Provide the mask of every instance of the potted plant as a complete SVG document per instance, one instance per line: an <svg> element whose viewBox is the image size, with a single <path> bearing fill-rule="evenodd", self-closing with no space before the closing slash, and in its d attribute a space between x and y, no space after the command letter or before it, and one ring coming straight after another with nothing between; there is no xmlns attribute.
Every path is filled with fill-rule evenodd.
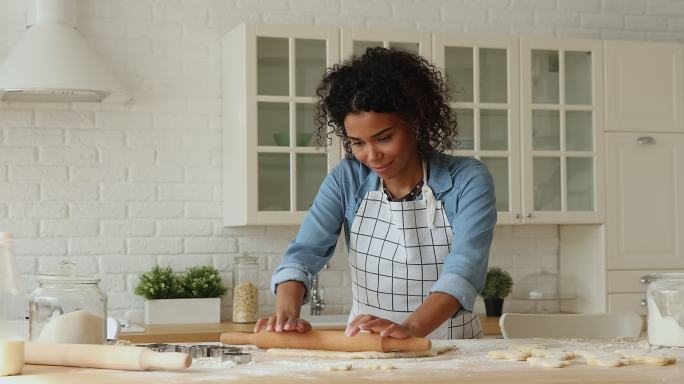
<svg viewBox="0 0 684 384"><path fill-rule="evenodd" d="M487 273L484 288L481 294L484 300L487 316L501 316L504 298L509 295L512 289L513 283L512 279L509 273L498 267L491 267Z"/></svg>
<svg viewBox="0 0 684 384"><path fill-rule="evenodd" d="M145 324L212 323L220 323L220 298L227 290L217 270L211 266L192 267L183 274L175 274L171 267L162 267L156 266L151 270L140 275L140 280L133 293L145 298Z"/></svg>

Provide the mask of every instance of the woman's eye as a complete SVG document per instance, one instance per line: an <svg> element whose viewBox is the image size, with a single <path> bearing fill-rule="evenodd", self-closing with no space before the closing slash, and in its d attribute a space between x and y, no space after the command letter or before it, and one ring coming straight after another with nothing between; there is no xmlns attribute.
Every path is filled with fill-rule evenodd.
<svg viewBox="0 0 684 384"><path fill-rule="evenodd" d="M354 146L359 146L363 144L360 142L353 142L352 140L351 145Z"/></svg>
<svg viewBox="0 0 684 384"><path fill-rule="evenodd" d="M387 141L391 139L391 136L383 136L378 138L378 141L382 142Z"/></svg>

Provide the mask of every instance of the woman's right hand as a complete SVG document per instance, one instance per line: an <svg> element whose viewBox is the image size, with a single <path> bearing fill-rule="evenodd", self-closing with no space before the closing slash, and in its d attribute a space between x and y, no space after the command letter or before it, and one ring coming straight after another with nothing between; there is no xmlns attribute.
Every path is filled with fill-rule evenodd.
<svg viewBox="0 0 684 384"><path fill-rule="evenodd" d="M309 322L296 316L281 314L277 314L266 318L261 318L256 322L254 330L255 333L262 330L279 332L288 331L296 331L302 333L307 332L311 330L311 326Z"/></svg>
<svg viewBox="0 0 684 384"><path fill-rule="evenodd" d="M255 333L262 330L279 332L288 331L296 331L302 333L307 332L311 330L311 324L307 321L299 318L302 300L306 290L305 286L299 281L287 281L279 284L276 288L276 314L266 318L262 318L257 321L254 328Z"/></svg>

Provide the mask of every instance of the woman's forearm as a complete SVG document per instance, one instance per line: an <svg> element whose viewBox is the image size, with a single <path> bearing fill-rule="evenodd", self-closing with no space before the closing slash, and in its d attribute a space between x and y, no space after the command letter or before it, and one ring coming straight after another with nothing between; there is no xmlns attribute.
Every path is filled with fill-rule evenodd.
<svg viewBox="0 0 684 384"><path fill-rule="evenodd" d="M461 305L459 301L451 295L441 292L432 292L422 303L401 325L409 329L414 336L425 337L450 318L461 309Z"/></svg>

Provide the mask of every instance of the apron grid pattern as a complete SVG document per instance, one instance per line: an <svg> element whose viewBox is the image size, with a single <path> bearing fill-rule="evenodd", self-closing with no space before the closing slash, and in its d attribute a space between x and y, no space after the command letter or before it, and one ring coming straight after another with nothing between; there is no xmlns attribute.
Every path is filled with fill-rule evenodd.
<svg viewBox="0 0 684 384"><path fill-rule="evenodd" d="M442 224L433 230L429 230L427 224L423 226L409 226L404 228L404 213L413 214L412 222L416 223L419 216L416 211L425 211L426 207L414 209L405 209L406 204L414 202L389 202L382 198L375 198L367 195L367 200L381 204L386 207L393 205L400 207L402 223L399 227L408 230L415 230L415 235L411 240L406 238L406 231L402 231L404 238L393 240L386 237L389 231L389 226L394 224L386 218L378 217L382 209L368 215L368 205L364 200L355 218L360 221L359 228L364 227L364 220L372 224L371 235L359 233L352 229L351 234L354 241L350 241L350 250L357 255L364 255L363 262L350 259L350 267L357 277L353 283L353 289L358 293L364 293L354 295L354 300L365 306L387 311L411 313L417 308L417 304L413 307L409 307L409 297L419 298L421 303L438 277L444 262L438 262L434 247L445 247L448 253L451 249L451 245L448 241L447 226L443 226L446 221L442 207L438 206L436 216L442 218L435 221ZM403 289L397 290L402 293L396 294L397 288L380 289L380 284L373 284L379 288L373 289L363 282L369 281L369 277L374 282L379 282L383 277L393 280L393 287L397 286L395 279L405 282ZM421 256L419 260L396 261L397 251L403 247L407 249L417 249ZM394 249L390 258L378 252L371 252L379 247L384 251L387 245ZM435 244L433 231L443 231L442 242ZM409 282L420 282L421 286L419 291L410 292ZM420 245L420 237L429 235L431 245ZM423 254L432 254L432 260L423 260ZM372 264L377 266L374 273L368 266L370 260ZM389 268L390 274L381 272L381 267L384 263L383 271ZM396 300L405 305L402 307L395 304ZM369 247L359 246L360 240ZM375 303L368 299L375 295ZM405 296L405 300L395 296ZM363 296L367 300L358 300ZM431 251L425 253L423 248ZM416 244L406 244L414 241ZM426 268L431 272L426 274ZM407 273L401 275L402 270ZM424 284L430 282L429 287Z"/></svg>
<svg viewBox="0 0 684 384"><path fill-rule="evenodd" d="M389 201L383 190L381 181L380 190L368 191L358 208L350 229L349 250L349 264L351 269L353 301L350 317L363 313L377 316L400 324L421 305L440 276L446 258L451 252L454 234L441 202L436 200L429 187L425 184L422 190L424 199L411 201ZM476 315L462 309L427 336L433 338L478 338L482 336L479 320ZM423 162L423 176L427 175L426 163Z"/></svg>

